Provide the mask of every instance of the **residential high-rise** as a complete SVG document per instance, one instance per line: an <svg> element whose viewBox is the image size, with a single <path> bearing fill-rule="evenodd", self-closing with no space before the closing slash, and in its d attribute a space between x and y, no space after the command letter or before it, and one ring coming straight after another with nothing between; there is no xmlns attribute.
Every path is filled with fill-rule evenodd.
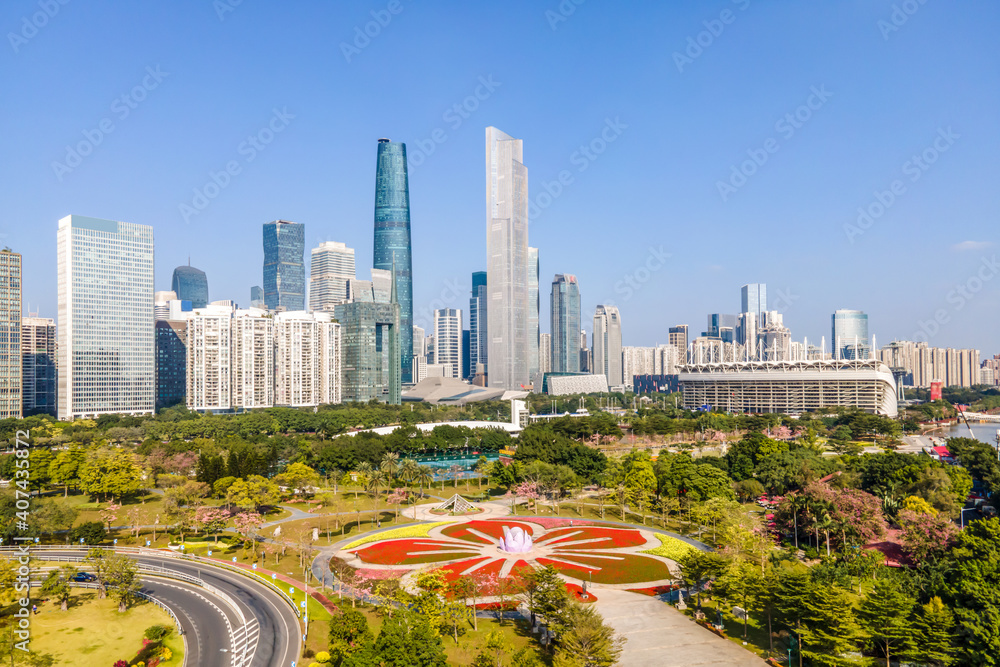
<svg viewBox="0 0 1000 667"><path fill-rule="evenodd" d="M470 335L469 355L471 370L475 374L476 364L487 365L488 355L487 293L487 273L484 271L472 272L472 291L470 301L469 319Z"/></svg>
<svg viewBox="0 0 1000 667"><path fill-rule="evenodd" d="M250 289L250 307L252 308L265 309L264 294L263 289L259 286L252 286Z"/></svg>
<svg viewBox="0 0 1000 667"><path fill-rule="evenodd" d="M227 306L210 305L193 311L187 320L186 333L186 403L189 410L214 412L229 411L232 407L231 393L232 389L231 379L232 361L231 348L232 308Z"/></svg>
<svg viewBox="0 0 1000 667"><path fill-rule="evenodd" d="M596 374L605 374L609 387L623 385L622 361L622 342L621 319L617 306L598 305L594 316L593 329L593 353L594 367L592 372Z"/></svg>
<svg viewBox="0 0 1000 667"><path fill-rule="evenodd" d="M742 286L741 291L741 313L752 313L758 315L758 320L762 312L767 312L766 287L764 283L758 284L747 284Z"/></svg>
<svg viewBox="0 0 1000 667"><path fill-rule="evenodd" d="M857 310L838 309L831 317L832 325L831 329L833 352L834 359L868 359L871 350L869 342L868 317L863 311Z"/></svg>
<svg viewBox="0 0 1000 667"><path fill-rule="evenodd" d="M154 293L154 320L156 321L169 319L170 305L170 301L177 301L178 297L174 291L158 291Z"/></svg>
<svg viewBox="0 0 1000 667"><path fill-rule="evenodd" d="M540 271L538 248L528 247L528 342L529 364L529 378L533 378L538 371L539 364L538 353L540 332L539 327L540 304L539 285L539 269Z"/></svg>
<svg viewBox="0 0 1000 667"><path fill-rule="evenodd" d="M21 308L21 255L12 251L7 247L0 251L0 419L22 418L22 352L21 341L22 331Z"/></svg>
<svg viewBox="0 0 1000 667"><path fill-rule="evenodd" d="M309 294L309 308L313 311L332 311L335 306L347 301L347 281L356 277L355 250L343 243L328 241L311 250Z"/></svg>
<svg viewBox="0 0 1000 667"><path fill-rule="evenodd" d="M288 311L299 311L305 309L304 232L305 225L287 221L279 220L263 224L263 247L264 251L263 280L264 301L267 309L274 310L281 308Z"/></svg>
<svg viewBox="0 0 1000 667"><path fill-rule="evenodd" d="M355 301L335 306L335 317L341 323L342 375L342 393L344 401L366 402L375 399L391 404L399 404L401 400L401 366L396 362L400 353L400 318L395 279L393 280L389 303L376 303L373 295L370 301ZM413 326L408 324L407 329L412 337Z"/></svg>
<svg viewBox="0 0 1000 667"><path fill-rule="evenodd" d="M176 295L177 300L190 300L193 308L203 308L209 303L209 291L207 277L205 272L188 265L176 267L173 272L171 289Z"/></svg>
<svg viewBox="0 0 1000 667"><path fill-rule="evenodd" d="M681 364L686 361L688 345L689 326L685 324L670 327L668 331L668 343L677 348L680 361Z"/></svg>
<svg viewBox="0 0 1000 667"><path fill-rule="evenodd" d="M556 274L552 283L551 292L552 372L580 372L580 354L581 350L580 337L581 326L580 313L580 294L576 276L569 274Z"/></svg>
<svg viewBox="0 0 1000 667"><path fill-rule="evenodd" d="M187 330L187 322L182 320L169 320L165 317L155 321L156 389L155 406L158 410L185 402L187 367L187 348L186 344Z"/></svg>
<svg viewBox="0 0 1000 667"><path fill-rule="evenodd" d="M528 342L529 300L528 273L528 172L523 162L522 142L493 127L486 129L486 199L488 322L488 386L492 388L516 390L529 383L530 352Z"/></svg>
<svg viewBox="0 0 1000 667"><path fill-rule="evenodd" d="M231 327L231 359L232 363L231 378L231 402L233 408L239 410L271 407L275 405L274 393L275 387L274 377L275 371L274 351L275 347L274 332L274 318L269 316L265 310L254 308L247 310L238 310L233 313Z"/></svg>
<svg viewBox="0 0 1000 667"><path fill-rule="evenodd" d="M462 378L462 314L460 309L436 309L434 315L435 364L447 366L446 376L453 378Z"/></svg>
<svg viewBox="0 0 1000 667"><path fill-rule="evenodd" d="M109 413L151 414L155 406L155 355L153 297L153 231L151 226L70 215L60 220L57 235L58 311L58 415L60 419L96 416Z"/></svg>
<svg viewBox="0 0 1000 667"><path fill-rule="evenodd" d="M552 371L551 360L551 333L540 333L539 358L539 373L546 373Z"/></svg>
<svg viewBox="0 0 1000 667"><path fill-rule="evenodd" d="M395 330L398 337L402 382L411 384L413 375L412 370L413 344L412 338L413 308L412 274L409 201L407 163L405 143L393 142L387 139L379 139L377 147L377 163L375 197L374 236L374 269L395 270L395 287L399 308L399 327Z"/></svg>
<svg viewBox="0 0 1000 667"><path fill-rule="evenodd" d="M56 327L53 319L30 316L22 318L21 325L22 383L22 415L27 416L41 414L56 416L57 409L56 388L57 371L56 364Z"/></svg>
<svg viewBox="0 0 1000 667"><path fill-rule="evenodd" d="M312 315L304 311L288 311L277 314L274 319L275 389L275 406L304 407L319 404L319 324Z"/></svg>

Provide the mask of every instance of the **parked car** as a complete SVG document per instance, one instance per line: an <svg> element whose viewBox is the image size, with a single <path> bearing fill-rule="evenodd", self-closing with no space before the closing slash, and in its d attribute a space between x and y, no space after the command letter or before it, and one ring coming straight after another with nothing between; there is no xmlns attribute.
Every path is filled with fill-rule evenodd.
<svg viewBox="0 0 1000 667"><path fill-rule="evenodd" d="M78 572L70 578L75 582L91 582L96 581L96 577L92 574L85 572Z"/></svg>

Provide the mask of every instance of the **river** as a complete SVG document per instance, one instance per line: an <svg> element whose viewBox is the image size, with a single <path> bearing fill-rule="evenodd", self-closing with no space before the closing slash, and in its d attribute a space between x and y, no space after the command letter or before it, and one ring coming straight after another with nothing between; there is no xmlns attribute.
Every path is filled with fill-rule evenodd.
<svg viewBox="0 0 1000 667"><path fill-rule="evenodd" d="M979 440L995 446L996 444L997 433L1000 428L1000 423L992 423L980 424L972 423L971 427L974 437ZM957 437L970 437L969 428L964 422L959 425L950 427L934 432L933 435L946 438Z"/></svg>

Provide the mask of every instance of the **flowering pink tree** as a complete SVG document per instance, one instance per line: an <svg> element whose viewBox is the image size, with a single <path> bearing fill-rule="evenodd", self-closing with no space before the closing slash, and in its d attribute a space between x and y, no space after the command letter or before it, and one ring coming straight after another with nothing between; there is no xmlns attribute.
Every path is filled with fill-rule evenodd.
<svg viewBox="0 0 1000 667"><path fill-rule="evenodd" d="M214 533L216 544L218 541L218 532L222 530L230 517L230 511L221 507L202 506L196 512L194 522L204 527L206 534Z"/></svg>
<svg viewBox="0 0 1000 667"><path fill-rule="evenodd" d="M194 452L182 452L171 456L165 459L162 465L166 472L181 475L187 477L196 470L198 461L198 455Z"/></svg>
<svg viewBox="0 0 1000 667"><path fill-rule="evenodd" d="M117 519L118 513L122 506L111 503L104 509L100 510L99 515L102 521L106 526L106 531L110 534L111 524Z"/></svg>
<svg viewBox="0 0 1000 667"><path fill-rule="evenodd" d="M796 523L814 534L816 548L820 548L820 533L826 534L828 545L832 536L842 546L846 544L867 544L884 536L888 527L878 498L860 490L834 488L825 483L811 482L800 492L793 492L784 497L777 506L776 521L792 528Z"/></svg>
<svg viewBox="0 0 1000 667"><path fill-rule="evenodd" d="M402 488L397 488L392 491L387 498L387 503L396 505L396 512L395 514L397 521L399 516L399 508L400 504L405 503L408 499L409 494L408 489L400 487Z"/></svg>
<svg viewBox="0 0 1000 667"><path fill-rule="evenodd" d="M256 538L257 532L263 523L261 515L255 512L244 512L236 515L234 519L234 526L237 532L252 543L254 556L256 558Z"/></svg>
<svg viewBox="0 0 1000 667"><path fill-rule="evenodd" d="M536 505L536 500L540 497L539 486L537 482L525 481L516 485L507 492L506 497L512 497L512 512L515 512L516 501L519 496L523 497L532 502L532 508Z"/></svg>
<svg viewBox="0 0 1000 667"><path fill-rule="evenodd" d="M902 529L902 538L904 550L914 562L918 562L941 557L949 550L959 531L952 521L940 515L934 515L906 510L899 512L899 523Z"/></svg>

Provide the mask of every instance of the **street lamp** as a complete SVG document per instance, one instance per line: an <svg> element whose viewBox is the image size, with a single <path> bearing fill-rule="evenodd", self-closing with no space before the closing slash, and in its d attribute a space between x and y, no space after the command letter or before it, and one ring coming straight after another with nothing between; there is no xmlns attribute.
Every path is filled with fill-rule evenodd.
<svg viewBox="0 0 1000 667"><path fill-rule="evenodd" d="M965 526L964 519L964 512L969 511L974 511L978 508L973 507L971 508L963 508L960 512L961 526L963 530Z"/></svg>

